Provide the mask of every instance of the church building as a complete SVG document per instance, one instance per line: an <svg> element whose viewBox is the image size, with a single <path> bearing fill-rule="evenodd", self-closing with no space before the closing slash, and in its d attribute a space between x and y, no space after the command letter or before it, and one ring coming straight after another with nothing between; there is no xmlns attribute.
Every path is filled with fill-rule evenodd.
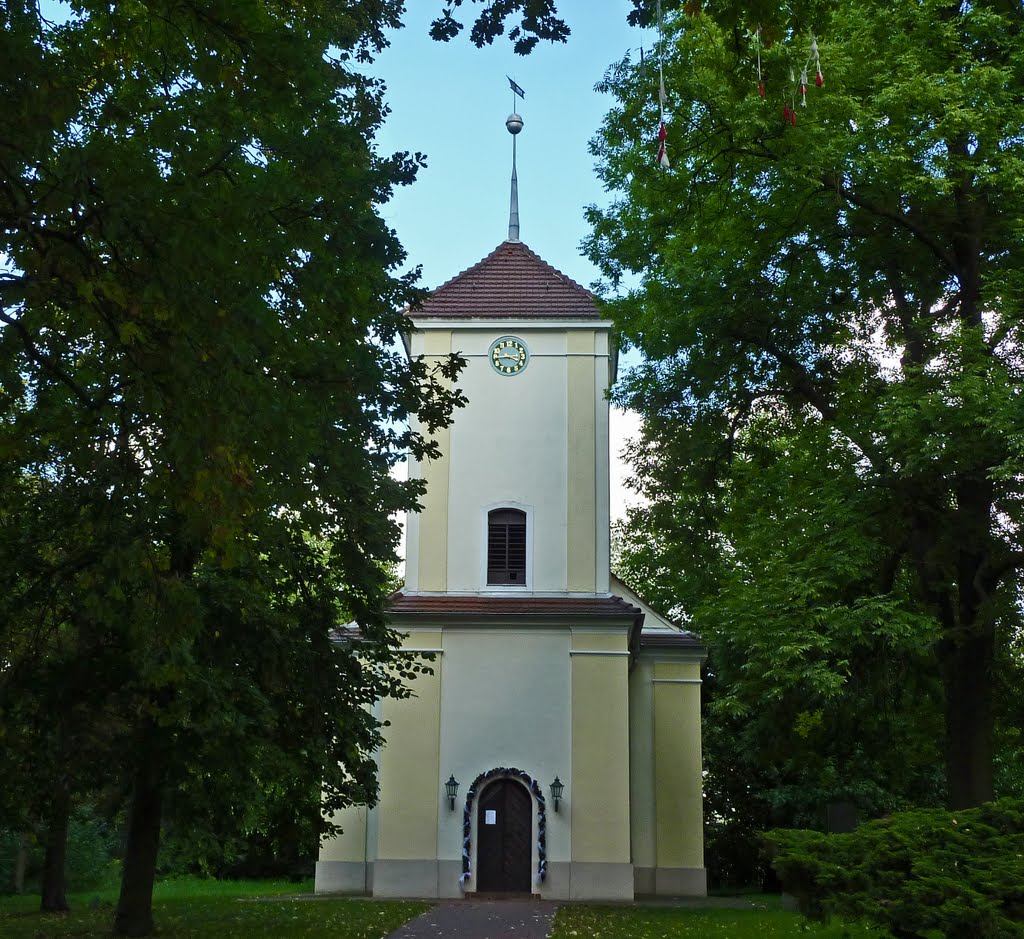
<svg viewBox="0 0 1024 939"><path fill-rule="evenodd" d="M630 899L637 895L702 895L707 891L703 852L700 667L706 653L697 638L658 615L610 572L609 405L606 393L616 377L617 351L599 301L520 242L514 159L510 237L476 264L440 287L410 317L409 356L441 357L458 351L468 363L457 380L469 403L439 435L441 458L410 467L428 483L422 510L408 519L405 587L390 600L390 620L405 636L405 648L433 654L433 674L415 679L412 698L379 702L386 743L379 755L380 803L373 808L351 807L336 818L345 833L321 846L315 890L389 897L456 897L498 893L532 894L549 899ZM506 125L516 135L523 121L513 114Z"/></svg>

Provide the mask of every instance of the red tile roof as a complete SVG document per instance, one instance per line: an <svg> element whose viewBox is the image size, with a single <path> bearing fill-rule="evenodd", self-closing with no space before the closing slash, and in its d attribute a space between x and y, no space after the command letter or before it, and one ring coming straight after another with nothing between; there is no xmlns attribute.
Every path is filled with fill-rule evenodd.
<svg viewBox="0 0 1024 939"><path fill-rule="evenodd" d="M413 319L432 318L601 318L597 299L586 289L545 262L522 242L505 241L482 260L439 287L427 298L419 309L408 311Z"/></svg>
<svg viewBox="0 0 1024 939"><path fill-rule="evenodd" d="M655 633L640 633L640 645L642 649L671 649L686 648L700 650L704 650L703 644L697 636L687 630L676 633L659 632Z"/></svg>
<svg viewBox="0 0 1024 939"><path fill-rule="evenodd" d="M422 614L472 616L504 616L508 615L626 617L634 619L643 615L640 609L617 597L568 597L496 596L408 595L398 592L391 597L388 607L389 614Z"/></svg>
<svg viewBox="0 0 1024 939"><path fill-rule="evenodd" d="M706 652L704 645L696 635L686 630L675 632L656 630L644 633L640 629L644 615L642 610L618 596L603 597L599 596L576 597L412 595L397 592L390 597L386 612L393 616L452 616L462 620L486 621L486 617L552 617L630 619L633 638L630 648L645 650L672 650ZM332 632L333 641L358 641L361 633L353 623Z"/></svg>

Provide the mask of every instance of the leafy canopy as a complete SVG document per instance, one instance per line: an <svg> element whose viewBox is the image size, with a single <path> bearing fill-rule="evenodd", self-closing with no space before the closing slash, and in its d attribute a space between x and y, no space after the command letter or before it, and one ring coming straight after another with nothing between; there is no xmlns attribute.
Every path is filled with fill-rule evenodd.
<svg viewBox="0 0 1024 939"><path fill-rule="evenodd" d="M992 796L992 662L1018 622L1022 508L1021 278L1024 45L1020 7L998 1L963 5L932 1L889 4L816 2L771 8L729 3L667 15L664 60L670 172L655 166L658 70L628 59L609 70L603 87L617 99L594 146L604 183L618 196L607 210L590 210L594 231L587 248L612 286L637 273L641 286L611 304L622 334L648 358L623 386L619 401L642 411L647 429L633 456L648 506L636 514L627 562L643 589L672 602L713 642L743 654L723 693L722 706L743 709L798 688L810 711L849 692L860 655L896 655L907 663L923 660L945 690L949 796L959 805ZM825 81L818 88L811 68L805 108L798 85L816 37ZM765 95L758 93L758 53Z"/></svg>
<svg viewBox="0 0 1024 939"><path fill-rule="evenodd" d="M402 657L382 614L399 534L394 513L415 508L423 485L391 475L400 459L437 453L429 436L462 400L453 384L459 361L409 362L397 350L404 305L416 299L415 275L395 276L405 254L378 212L395 187L413 181L420 155L377 155L372 139L384 116L381 86L356 67L380 48L403 9L399 3L138 3L74 2L53 22L36 3L8 3L0 14L0 94L0 473L0 579L0 729L6 736L4 776L45 816L54 786L80 794L102 784L134 793L119 931L140 934L151 928L147 898L162 805L229 829L239 801L263 799L296 815L315 812L322 784L325 811L376 797L372 753L382 738L368 705L386 694L402 694L419 665ZM331 630L352 619L362 631L359 649L331 642Z"/></svg>

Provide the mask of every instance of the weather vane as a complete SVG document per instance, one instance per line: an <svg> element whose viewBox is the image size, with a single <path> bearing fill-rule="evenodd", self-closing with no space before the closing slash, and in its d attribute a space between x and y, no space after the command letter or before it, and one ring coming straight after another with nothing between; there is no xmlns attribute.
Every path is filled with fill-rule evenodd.
<svg viewBox="0 0 1024 939"><path fill-rule="evenodd" d="M514 81L507 76L513 95L513 111L506 120L506 127L513 138L513 152L510 203L510 211L508 233L508 242L519 242L519 231L518 190L516 160L516 138L523 127L523 119L516 111L516 96L525 100L525 91Z"/></svg>

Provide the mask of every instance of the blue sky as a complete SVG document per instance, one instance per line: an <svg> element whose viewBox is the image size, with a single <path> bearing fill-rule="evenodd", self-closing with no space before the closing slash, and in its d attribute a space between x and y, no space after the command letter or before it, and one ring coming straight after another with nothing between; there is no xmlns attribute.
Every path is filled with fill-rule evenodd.
<svg viewBox="0 0 1024 939"><path fill-rule="evenodd" d="M528 57L516 56L506 37L483 49L474 48L465 33L449 43L432 42L427 34L429 23L441 7L441 0L411 0L405 28L392 34L392 43L371 69L386 82L391 113L377 140L380 153L402 150L425 152L429 163L414 185L399 190L381 214L397 232L408 253L410 265L422 265L422 285L432 289L481 259L507 237L512 142L504 123L514 104L506 75L511 76L526 92L525 100L514 100L525 126L517 141L521 240L558 269L589 288L599 276L596 268L580 254L580 243L589 231L582 212L588 203L605 204L608 198L596 176L588 146L612 101L593 90L607 67L641 46L650 50L654 34L628 26L629 0L558 0L559 10L573 31L566 45L539 44ZM611 409L611 516L618 518L635 498L623 485L628 472L619 455L625 440L637 433L637 415ZM656 126L651 126L652 162L656 152ZM463 3L466 18L473 16L475 3ZM636 361L635 352L624 360L625 366Z"/></svg>
<svg viewBox="0 0 1024 939"><path fill-rule="evenodd" d="M386 81L391 114L377 140L381 152L404 150L426 152L429 166L414 185L399 191L382 213L408 250L411 263L423 265L423 286L434 287L482 258L507 237L511 139L504 125L513 103L506 74L526 91L525 100L516 99L516 107L526 123L518 142L521 239L554 266L589 288L599 274L582 256L578 247L588 230L582 214L587 203L603 204L608 199L594 173L588 146L612 101L593 90L608 65L619 60L629 48L650 47L653 34L628 27L626 17L631 7L629 0L558 0L559 11L573 30L567 44L539 44L528 57L516 56L506 37L483 49L474 48L465 33L449 43L435 43L427 37L428 24L441 8L441 0L410 0L405 28L392 34L392 46L379 57L372 71ZM467 2L461 8L468 19L480 6Z"/></svg>
<svg viewBox="0 0 1024 939"><path fill-rule="evenodd" d="M413 265L423 266L423 286L435 287L485 256L507 236L511 140L504 123L514 104L506 76L512 76L527 94L514 102L526 125L519 139L519 176L521 239L554 266L589 288L598 275L594 266L580 256L579 245L588 230L582 214L587 203L605 203L606 196L596 178L588 147L611 101L593 90L607 67L629 51L653 46L653 32L630 28L625 20L632 6L629 0L558 0L559 12L573 32L566 44L540 43L528 57L516 56L508 39L500 36L492 46L476 49L468 39L468 30L450 43L433 42L428 35L429 22L443 9L443 0L408 0L404 28L391 33L391 44L368 70L385 81L391 114L376 140L380 152L419 151L428 155L428 166L413 186L401 189L382 210L383 217L397 231ZM67 0L40 0L44 15L60 22L69 14ZM480 10L480 0L466 0L460 10L468 21Z"/></svg>

